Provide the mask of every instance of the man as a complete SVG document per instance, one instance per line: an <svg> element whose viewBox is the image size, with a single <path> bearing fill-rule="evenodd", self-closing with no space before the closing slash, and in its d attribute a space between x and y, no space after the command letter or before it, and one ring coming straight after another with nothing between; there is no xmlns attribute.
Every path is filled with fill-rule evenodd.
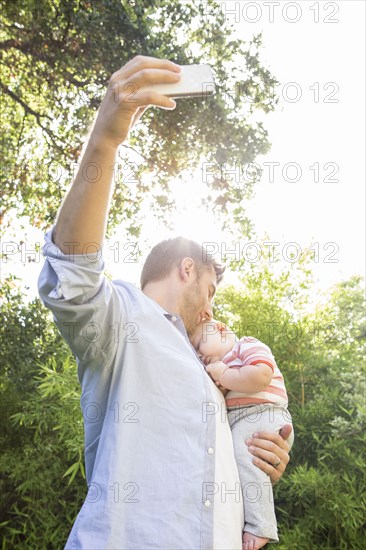
<svg viewBox="0 0 366 550"><path fill-rule="evenodd" d="M202 247L192 241L181 238L164 241L152 249L145 263L141 277L141 290L126 281L109 282L103 275L104 264L100 252L104 239L113 186L113 167L118 146L126 140L130 130L149 105L172 110L174 102L165 96L140 89L151 83L178 82L180 68L172 62L138 55L113 75L95 121L74 182L64 200L55 226L46 234L45 263L39 278L39 292L44 304L52 310L55 320L77 359L85 430L85 458L88 493L64 548L141 550L148 549L240 549L243 522L240 486L229 425L225 420L223 396L206 373L187 337L203 318L212 318L212 298L225 270L209 255L204 259ZM287 465L289 444L278 434L267 433L253 439L258 467L267 472L272 483L277 483ZM290 426L281 433L286 439L290 432Z"/></svg>

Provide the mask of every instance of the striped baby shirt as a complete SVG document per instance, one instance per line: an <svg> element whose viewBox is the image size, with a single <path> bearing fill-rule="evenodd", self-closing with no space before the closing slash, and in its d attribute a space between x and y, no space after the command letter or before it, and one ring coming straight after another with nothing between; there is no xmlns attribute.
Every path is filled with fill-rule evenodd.
<svg viewBox="0 0 366 550"><path fill-rule="evenodd" d="M226 404L228 408L239 407L256 404L271 403L279 405L288 405L288 397L283 377L275 361L273 354L268 346L255 338L246 336L241 338L227 354L221 360L231 368L245 368L246 365L254 365L260 363L264 363L271 367L273 371L273 376L269 385L262 391L255 393L245 393L233 391L229 391L226 395Z"/></svg>

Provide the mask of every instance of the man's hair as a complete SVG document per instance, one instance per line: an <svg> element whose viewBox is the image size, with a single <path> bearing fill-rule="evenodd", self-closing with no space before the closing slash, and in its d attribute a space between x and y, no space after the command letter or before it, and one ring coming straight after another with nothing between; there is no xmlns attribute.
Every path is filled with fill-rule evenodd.
<svg viewBox="0 0 366 550"><path fill-rule="evenodd" d="M207 252L204 247L189 239L181 237L172 238L162 241L153 247L146 259L142 270L140 279L141 291L148 282L162 280L168 276L174 267L178 267L183 259L186 257L192 258L196 266L198 278L204 269L208 269L211 264L214 267L218 285L222 280L226 266L218 262L213 255Z"/></svg>

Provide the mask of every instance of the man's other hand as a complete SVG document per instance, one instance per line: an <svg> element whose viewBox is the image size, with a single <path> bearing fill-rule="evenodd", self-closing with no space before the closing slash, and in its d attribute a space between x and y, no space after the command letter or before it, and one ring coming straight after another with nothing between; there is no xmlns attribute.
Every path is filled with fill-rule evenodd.
<svg viewBox="0 0 366 550"><path fill-rule="evenodd" d="M291 424L286 424L280 431L280 433L260 432L254 437L245 441L254 457L253 463L268 474L273 486L277 483L284 472L290 459L289 454L290 445L286 441L290 436L292 429ZM273 466L280 460L280 462L277 467ZM254 447L253 451L250 447Z"/></svg>

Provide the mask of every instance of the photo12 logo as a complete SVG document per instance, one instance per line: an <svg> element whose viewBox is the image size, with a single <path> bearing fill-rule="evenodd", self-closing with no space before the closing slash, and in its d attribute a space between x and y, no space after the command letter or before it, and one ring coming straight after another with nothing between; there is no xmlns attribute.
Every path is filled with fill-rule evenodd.
<svg viewBox="0 0 366 550"><path fill-rule="evenodd" d="M264 161L261 165L255 162L239 164L238 162L231 165L227 163L203 162L201 166L202 178L202 182L210 184L218 177L237 184L239 183L246 184L256 183L262 180L267 183L297 183L302 180L308 183L339 183L339 178L337 176L340 170L340 166L335 161L322 162L316 161L309 165L305 166L295 161L290 161L285 163L281 163L277 161Z"/></svg>
<svg viewBox="0 0 366 550"><path fill-rule="evenodd" d="M267 22L272 24L280 21L292 24L305 20L315 23L335 24L340 22L338 15L340 11L339 3L335 2L313 2L308 1L296 2L254 1L245 2L241 1L230 1L218 2L214 5L207 1L202 1L202 14L207 17L217 16L221 12L224 16L226 21L232 23L238 23L242 22L249 23Z"/></svg>
<svg viewBox="0 0 366 550"><path fill-rule="evenodd" d="M300 244L293 241L282 243L275 241L266 241L259 243L252 241L246 242L236 241L229 244L225 242L203 242L203 261L207 261L207 254L217 255L220 254L221 261L224 262L229 258L235 261L239 261L243 260L253 264L262 261L262 257L266 258L269 264L277 262L280 252L283 260L290 263L300 262L305 250L313 252L313 259L314 263L339 263L339 259L335 257L339 249L339 245L335 242L327 242L321 246L317 241L310 246L303 250Z"/></svg>

